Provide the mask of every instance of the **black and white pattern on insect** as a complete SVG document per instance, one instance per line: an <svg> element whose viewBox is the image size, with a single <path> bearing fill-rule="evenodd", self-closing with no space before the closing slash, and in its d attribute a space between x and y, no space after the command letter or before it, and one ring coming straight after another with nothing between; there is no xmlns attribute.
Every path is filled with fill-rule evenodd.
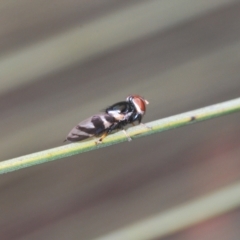
<svg viewBox="0 0 240 240"><path fill-rule="evenodd" d="M105 109L105 113L101 113L93 116L81 122L71 130L67 137L65 141L74 142L84 140L91 137L99 137L95 144L102 142L105 137L113 131L119 130L123 130L124 134L125 134L129 141L131 141L131 139L123 128L128 124L131 123L133 124L136 120L139 123L141 123L142 118L145 113L146 109L146 104L148 104L147 100L137 95L131 95L127 97L126 101L116 103Z"/></svg>
<svg viewBox="0 0 240 240"><path fill-rule="evenodd" d="M66 140L73 142L80 141L84 140L91 137L100 137L99 141L97 142L101 142L103 138L115 128L115 125L119 122L114 117L106 113L101 113L103 114L98 114L91 117L81 122L76 126L72 129L68 135Z"/></svg>

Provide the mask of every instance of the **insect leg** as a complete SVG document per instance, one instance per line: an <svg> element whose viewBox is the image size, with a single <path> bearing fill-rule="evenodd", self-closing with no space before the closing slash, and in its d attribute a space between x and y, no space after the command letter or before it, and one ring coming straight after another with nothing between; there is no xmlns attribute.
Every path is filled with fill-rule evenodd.
<svg viewBox="0 0 240 240"><path fill-rule="evenodd" d="M96 145L100 143L102 143L103 139L108 135L108 131L107 131L105 132L104 132L102 136L96 141L95 142Z"/></svg>
<svg viewBox="0 0 240 240"><path fill-rule="evenodd" d="M117 127L122 130L126 137L127 137L128 141L132 141L132 138L129 136L124 128L124 126L128 123L125 121L121 121L123 122L119 122Z"/></svg>
<svg viewBox="0 0 240 240"><path fill-rule="evenodd" d="M139 125L141 125L148 129L152 129L152 128L148 126L141 122L142 120L142 115L139 114L136 118L137 121L138 119Z"/></svg>
<svg viewBox="0 0 240 240"><path fill-rule="evenodd" d="M124 128L123 130L122 128L123 133L124 133L128 140L128 141L132 141L132 139L127 133Z"/></svg>
<svg viewBox="0 0 240 240"><path fill-rule="evenodd" d="M102 143L103 139L110 133L115 129L117 124L115 123L113 123L110 127L105 130L105 131L101 136L95 143L97 144Z"/></svg>
<svg viewBox="0 0 240 240"><path fill-rule="evenodd" d="M141 123L139 124L146 128L150 130L151 129L153 128L151 127L150 127L143 123Z"/></svg>

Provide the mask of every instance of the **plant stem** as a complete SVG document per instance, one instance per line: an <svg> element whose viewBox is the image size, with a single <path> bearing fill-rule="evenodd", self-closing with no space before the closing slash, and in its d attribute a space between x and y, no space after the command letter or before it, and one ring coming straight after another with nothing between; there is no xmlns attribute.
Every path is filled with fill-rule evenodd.
<svg viewBox="0 0 240 240"><path fill-rule="evenodd" d="M7 160L0 162L0 174L9 172L28 167L34 165L52 161L58 159L74 155L80 153L112 145L118 143L122 142L127 141L126 135L120 130L118 133L112 134L105 138L102 144L96 145L94 140L91 140L77 143L73 143L43 151ZM147 128L141 125L128 129L127 132L130 137L134 139L135 138L144 136L164 131L209 119L212 118L232 113L240 110L240 98L231 100L202 108L177 115L154 121L146 124L146 125L151 128Z"/></svg>

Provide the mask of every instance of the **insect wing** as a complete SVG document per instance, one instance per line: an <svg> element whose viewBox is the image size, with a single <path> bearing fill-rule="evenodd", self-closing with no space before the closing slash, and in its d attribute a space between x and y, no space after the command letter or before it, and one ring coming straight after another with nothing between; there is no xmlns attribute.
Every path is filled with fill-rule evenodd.
<svg viewBox="0 0 240 240"><path fill-rule="evenodd" d="M67 140L72 142L79 141L92 137L95 134L96 130L91 122L92 117L81 122L70 131L67 137Z"/></svg>
<svg viewBox="0 0 240 240"><path fill-rule="evenodd" d="M67 140L73 142L80 141L94 136L98 136L102 134L108 130L115 122L116 120L111 116L107 114L99 114L91 117L81 122L71 130L67 137Z"/></svg>

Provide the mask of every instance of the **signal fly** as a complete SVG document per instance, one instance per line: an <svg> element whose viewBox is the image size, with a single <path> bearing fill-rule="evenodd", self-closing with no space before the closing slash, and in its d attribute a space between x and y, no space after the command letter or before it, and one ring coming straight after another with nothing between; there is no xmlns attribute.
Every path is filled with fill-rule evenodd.
<svg viewBox="0 0 240 240"><path fill-rule="evenodd" d="M84 140L92 137L96 137L100 138L96 142L96 144L101 143L105 137L113 131L122 130L128 139L128 141L131 141L131 137L128 135L124 129L125 126L129 124L133 124L137 121L139 125L140 124L144 115L146 111L146 106L148 103L148 101L142 97L138 95L131 95L126 98L126 101L118 102L106 108L104 113L100 113L93 116L81 122L70 131L65 141L75 142Z"/></svg>

